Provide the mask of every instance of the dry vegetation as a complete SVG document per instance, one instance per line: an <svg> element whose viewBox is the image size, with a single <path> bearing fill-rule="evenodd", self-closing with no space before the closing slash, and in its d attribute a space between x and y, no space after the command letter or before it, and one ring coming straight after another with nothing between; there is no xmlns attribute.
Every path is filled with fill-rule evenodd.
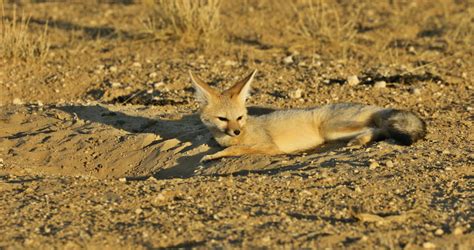
<svg viewBox="0 0 474 250"><path fill-rule="evenodd" d="M14 6L11 17L7 16L5 11L4 4L0 2L2 10L2 15L0 19L0 55L4 58L10 59L15 61L18 60L32 62L42 63L48 54L49 48L49 44L47 30L48 32L47 25L45 25L43 31L39 34L30 32L30 20L28 16L23 13L18 17L16 8Z"/></svg>
<svg viewBox="0 0 474 250"><path fill-rule="evenodd" d="M164 0L149 0L144 2L144 6L152 11L144 22L147 31L160 37L171 35L172 38L177 38L209 43L210 39L214 38L220 30L221 26L220 14L221 0L195 0L197 1L183 0L170 1Z"/></svg>

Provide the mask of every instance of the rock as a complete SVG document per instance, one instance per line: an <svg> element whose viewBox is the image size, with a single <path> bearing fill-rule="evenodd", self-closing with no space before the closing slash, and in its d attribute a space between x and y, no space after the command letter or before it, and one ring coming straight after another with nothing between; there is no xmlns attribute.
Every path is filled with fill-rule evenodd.
<svg viewBox="0 0 474 250"><path fill-rule="evenodd" d="M109 66L109 71L112 72L117 72L117 70L118 70L116 66L111 66L110 68Z"/></svg>
<svg viewBox="0 0 474 250"><path fill-rule="evenodd" d="M287 64L291 64L294 63L293 56L289 55L291 56L288 56L283 59L283 63L289 65Z"/></svg>
<svg viewBox="0 0 474 250"><path fill-rule="evenodd" d="M151 78L155 78L159 75L155 72L153 72L148 75L150 79Z"/></svg>
<svg viewBox="0 0 474 250"><path fill-rule="evenodd" d="M119 177L119 181L121 182L125 182L128 180L124 177L120 178Z"/></svg>
<svg viewBox="0 0 474 250"><path fill-rule="evenodd" d="M132 65L132 67L139 68L141 68L142 65L138 62L134 62Z"/></svg>
<svg viewBox="0 0 474 250"><path fill-rule="evenodd" d="M290 93L288 94L290 98L294 99L298 99L302 97L302 92L303 92L302 90L298 88L298 89L288 92Z"/></svg>
<svg viewBox="0 0 474 250"><path fill-rule="evenodd" d="M456 235L462 235L464 232L463 228L459 227L457 227L453 230L453 234Z"/></svg>
<svg viewBox="0 0 474 250"><path fill-rule="evenodd" d="M224 63L224 66L235 66L239 64L235 61L230 60L226 60Z"/></svg>
<svg viewBox="0 0 474 250"><path fill-rule="evenodd" d="M139 214L143 213L143 210L141 208L137 208L135 211L135 214L139 215Z"/></svg>
<svg viewBox="0 0 474 250"><path fill-rule="evenodd" d="M15 105L19 105L23 104L23 101L19 98L14 98L13 101L14 106Z"/></svg>
<svg viewBox="0 0 474 250"><path fill-rule="evenodd" d="M154 83L153 86L153 88L157 89L163 87L165 84L162 82L157 82L159 83Z"/></svg>
<svg viewBox="0 0 474 250"><path fill-rule="evenodd" d="M421 90L418 88L411 88L410 91L413 95L420 95L421 94Z"/></svg>
<svg viewBox="0 0 474 250"><path fill-rule="evenodd" d="M444 234L444 231L440 228L438 229L434 232L435 235L440 236Z"/></svg>
<svg viewBox="0 0 474 250"><path fill-rule="evenodd" d="M347 81L347 84L351 86L355 86L359 84L360 82L357 76L355 75L351 75L353 76L349 76L346 81Z"/></svg>
<svg viewBox="0 0 474 250"><path fill-rule="evenodd" d="M308 190L304 190L300 192L300 196L310 196L313 194Z"/></svg>
<svg viewBox="0 0 474 250"><path fill-rule="evenodd" d="M122 87L122 84L119 82L111 82L110 84L112 88L118 88Z"/></svg>
<svg viewBox="0 0 474 250"><path fill-rule="evenodd" d="M373 87L376 88L386 88L386 82L384 81L379 81L375 82L375 83Z"/></svg>
<svg viewBox="0 0 474 250"><path fill-rule="evenodd" d="M426 242L422 244L423 248L428 249L432 249L436 248L436 245L434 243L430 242Z"/></svg>
<svg viewBox="0 0 474 250"><path fill-rule="evenodd" d="M394 163L390 160L387 160L385 163L385 165L389 168L393 168L394 167Z"/></svg>
<svg viewBox="0 0 474 250"><path fill-rule="evenodd" d="M379 168L379 163L378 163L374 161L375 162L371 162L369 166L369 169L373 169L372 170L377 168L378 166Z"/></svg>

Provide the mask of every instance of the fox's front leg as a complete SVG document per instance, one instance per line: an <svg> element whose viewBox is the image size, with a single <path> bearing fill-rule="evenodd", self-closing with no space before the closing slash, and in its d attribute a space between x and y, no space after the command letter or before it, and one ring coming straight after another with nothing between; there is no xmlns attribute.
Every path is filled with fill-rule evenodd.
<svg viewBox="0 0 474 250"><path fill-rule="evenodd" d="M237 145L235 146L231 146L224 149L216 153L209 155L204 156L201 160L201 162L205 162L225 157L238 156L246 155L251 154L259 154L274 155L282 153L276 146L270 145L251 145L253 146L245 145Z"/></svg>

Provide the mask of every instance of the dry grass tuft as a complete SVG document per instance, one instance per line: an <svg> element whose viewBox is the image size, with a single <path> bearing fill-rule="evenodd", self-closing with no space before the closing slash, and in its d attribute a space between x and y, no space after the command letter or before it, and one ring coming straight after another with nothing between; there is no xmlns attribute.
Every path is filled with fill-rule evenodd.
<svg viewBox="0 0 474 250"><path fill-rule="evenodd" d="M213 37L217 34L221 27L220 18L220 14L221 0L175 0L171 1L165 0L148 0L143 3L151 9L151 13L145 23L147 31L161 37L165 37L170 36L182 39L207 40Z"/></svg>
<svg viewBox="0 0 474 250"><path fill-rule="evenodd" d="M29 29L29 19L23 15L19 18L17 17L16 8L13 9L12 17L10 18L6 17L5 12L4 5L1 3L2 11L2 16L0 19L0 55L4 58L14 60L29 61L27 62L36 61L44 61L49 51L49 43L47 33L47 25L45 25L43 32L38 36L33 35Z"/></svg>
<svg viewBox="0 0 474 250"><path fill-rule="evenodd" d="M354 39L357 33L357 25L361 17L362 10L364 5L361 3L354 9L347 10L344 5L337 1L315 0L297 0L293 1L283 1L283 8L291 11L296 24L293 31L299 35L315 40L319 41L326 46L325 49L332 48L334 56L346 58L350 49L354 43Z"/></svg>

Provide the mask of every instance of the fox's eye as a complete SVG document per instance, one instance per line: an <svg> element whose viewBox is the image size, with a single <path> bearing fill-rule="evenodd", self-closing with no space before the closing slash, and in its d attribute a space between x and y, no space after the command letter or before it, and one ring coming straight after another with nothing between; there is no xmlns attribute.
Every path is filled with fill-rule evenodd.
<svg viewBox="0 0 474 250"><path fill-rule="evenodd" d="M239 116L237 119L237 121L240 121L243 117L244 116Z"/></svg>
<svg viewBox="0 0 474 250"><path fill-rule="evenodd" d="M228 119L224 117L216 117L221 121L228 121Z"/></svg>

